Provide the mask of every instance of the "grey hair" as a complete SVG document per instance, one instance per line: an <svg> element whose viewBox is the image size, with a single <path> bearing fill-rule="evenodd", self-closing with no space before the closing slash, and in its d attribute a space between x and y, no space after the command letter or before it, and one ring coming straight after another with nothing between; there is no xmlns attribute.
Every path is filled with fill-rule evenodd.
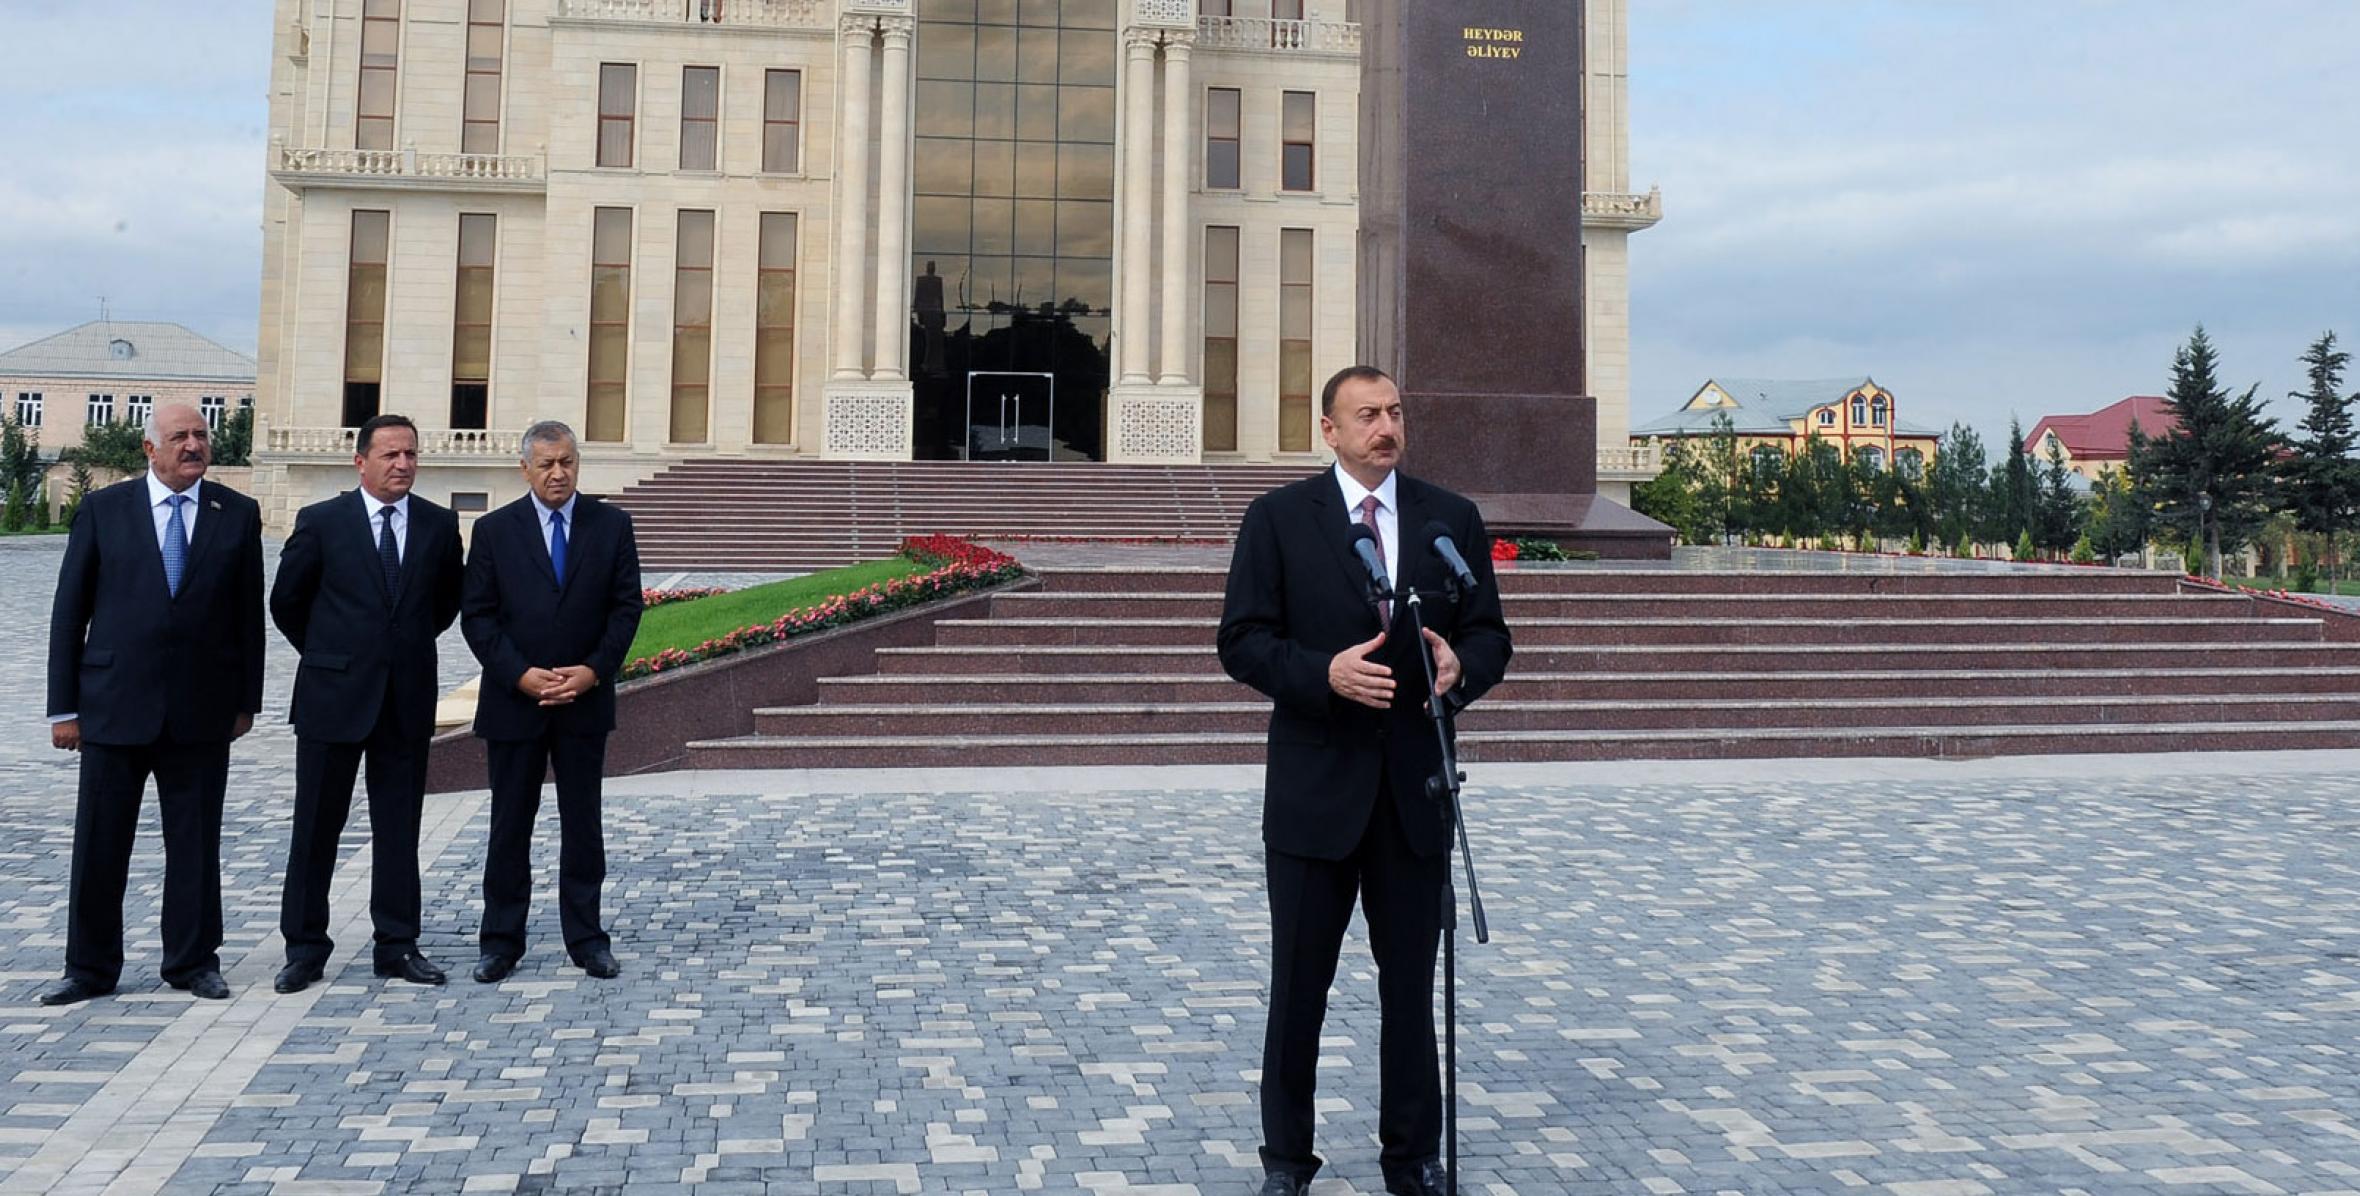
<svg viewBox="0 0 2360 1196"><path fill-rule="evenodd" d="M161 448L164 444L164 438L161 430L160 417L168 408L181 407L197 410L196 406L183 400L168 400L163 402L151 403L143 425L143 435L146 441ZM210 420L206 427L210 432Z"/></svg>
<svg viewBox="0 0 2360 1196"><path fill-rule="evenodd" d="M539 420L530 425L523 434L520 445L520 460L530 463L534 444L551 444L564 443L570 446L578 446L578 440L571 428L560 420Z"/></svg>

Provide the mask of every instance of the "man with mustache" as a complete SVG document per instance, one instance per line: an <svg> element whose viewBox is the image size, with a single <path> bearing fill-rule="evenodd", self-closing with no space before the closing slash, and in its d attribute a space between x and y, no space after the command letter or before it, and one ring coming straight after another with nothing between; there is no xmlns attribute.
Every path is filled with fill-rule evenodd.
<svg viewBox="0 0 2360 1196"><path fill-rule="evenodd" d="M124 961L122 906L144 789L151 775L156 781L166 860L161 916L163 980L202 999L226 999L231 993L221 974L220 843L230 744L250 730L261 705L263 682L263 567L259 507L253 500L204 477L211 463L210 429L195 405L172 401L152 408L142 444L150 466L142 475L89 494L75 515L54 598L48 651L47 704L54 747L80 753L64 978L38 997L44 1006L75 1003L114 992Z"/></svg>
<svg viewBox="0 0 2360 1196"><path fill-rule="evenodd" d="M1313 1152L1314 1088L1328 995L1356 899L1365 913L1381 1002L1380 1160L1388 1194L1442 1196L1448 1184L1439 1160L1442 1114L1432 988L1449 863L1450 813L1425 790L1440 770L1440 752L1427 715L1425 673L1396 601L1373 606L1353 541L1365 526L1395 588L1432 595L1445 588L1446 570L1423 530L1439 522L1467 557L1479 581L1472 593L1422 604L1423 620L1445 706L1454 714L1500 681L1511 653L1481 517L1468 499L1398 472L1406 443L1401 400L1393 380L1375 367L1353 365L1327 381L1319 425L1336 467L1261 496L1248 508L1238 534L1216 643L1228 675L1271 697L1263 829L1273 931L1270 1003L1262 1066L1263 1196L1301 1196L1323 1161Z"/></svg>
<svg viewBox="0 0 2360 1196"><path fill-rule="evenodd" d="M412 493L418 465L418 433L410 419L389 413L364 421L355 438L356 489L300 510L284 549L269 601L273 621L302 656L290 711L297 737L296 802L280 916L288 959L273 985L281 993L295 993L320 980L334 945L328 935L329 887L358 772L365 757L373 861L370 906L374 927L374 975L427 985L443 985L446 974L418 949L421 915L418 851L427 757L437 695L436 637L457 618L464 561L455 513Z"/></svg>
<svg viewBox="0 0 2360 1196"><path fill-rule="evenodd" d="M531 886L530 845L545 775L554 771L560 828L558 912L568 956L592 978L612 979L621 972L599 914L605 866L602 825L602 773L606 738L615 726L614 677L624 663L643 611L640 570L631 520L623 510L576 491L580 462L577 438L567 424L545 419L526 429L520 463L529 494L477 520L465 568L461 623L470 647L484 668L473 732L485 741L492 813L483 884L484 908L474 980L489 984L510 976L524 953Z"/></svg>

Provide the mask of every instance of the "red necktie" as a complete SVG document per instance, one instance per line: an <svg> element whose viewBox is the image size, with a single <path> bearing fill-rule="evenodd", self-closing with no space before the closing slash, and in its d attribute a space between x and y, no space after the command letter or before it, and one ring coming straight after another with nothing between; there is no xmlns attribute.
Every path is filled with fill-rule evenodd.
<svg viewBox="0 0 2360 1196"><path fill-rule="evenodd" d="M1385 553L1385 542L1376 517L1380 504L1379 499L1371 493L1359 503L1360 522L1371 531L1379 559L1383 560ZM1379 612L1382 625L1389 630L1391 619L1391 601L1379 601Z"/></svg>

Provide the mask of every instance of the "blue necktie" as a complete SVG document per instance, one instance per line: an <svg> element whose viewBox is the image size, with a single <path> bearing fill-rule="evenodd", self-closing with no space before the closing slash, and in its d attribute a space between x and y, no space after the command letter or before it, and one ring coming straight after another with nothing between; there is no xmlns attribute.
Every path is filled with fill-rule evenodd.
<svg viewBox="0 0 2360 1196"><path fill-rule="evenodd" d="M560 586L564 582L566 571L568 542L563 511L553 511L550 516L552 527L550 546L550 554L554 575Z"/></svg>
<svg viewBox="0 0 2360 1196"><path fill-rule="evenodd" d="M162 557L169 593L176 598L181 586L185 565L188 545L186 529L182 514L182 506L191 501L187 496L175 494L166 499L170 510L162 545Z"/></svg>
<svg viewBox="0 0 2360 1196"><path fill-rule="evenodd" d="M378 544L387 592L389 599L398 593L401 562L392 523L392 519L398 508L388 504L382 506L379 513L382 521L382 528Z"/></svg>

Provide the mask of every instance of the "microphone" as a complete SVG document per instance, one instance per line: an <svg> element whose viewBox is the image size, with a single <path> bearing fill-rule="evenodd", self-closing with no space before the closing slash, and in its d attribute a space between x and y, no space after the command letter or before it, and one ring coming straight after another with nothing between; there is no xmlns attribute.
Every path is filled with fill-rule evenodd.
<svg viewBox="0 0 2360 1196"><path fill-rule="evenodd" d="M1356 524L1352 527L1350 538L1353 550L1370 577L1372 601L1380 600L1391 588L1382 556L1377 547L1374 532L1364 524Z"/></svg>
<svg viewBox="0 0 2360 1196"><path fill-rule="evenodd" d="M1448 569L1459 588L1470 591L1477 586L1476 577L1457 547L1447 526L1439 520L1429 520L1422 529L1422 537L1429 542L1434 553Z"/></svg>

